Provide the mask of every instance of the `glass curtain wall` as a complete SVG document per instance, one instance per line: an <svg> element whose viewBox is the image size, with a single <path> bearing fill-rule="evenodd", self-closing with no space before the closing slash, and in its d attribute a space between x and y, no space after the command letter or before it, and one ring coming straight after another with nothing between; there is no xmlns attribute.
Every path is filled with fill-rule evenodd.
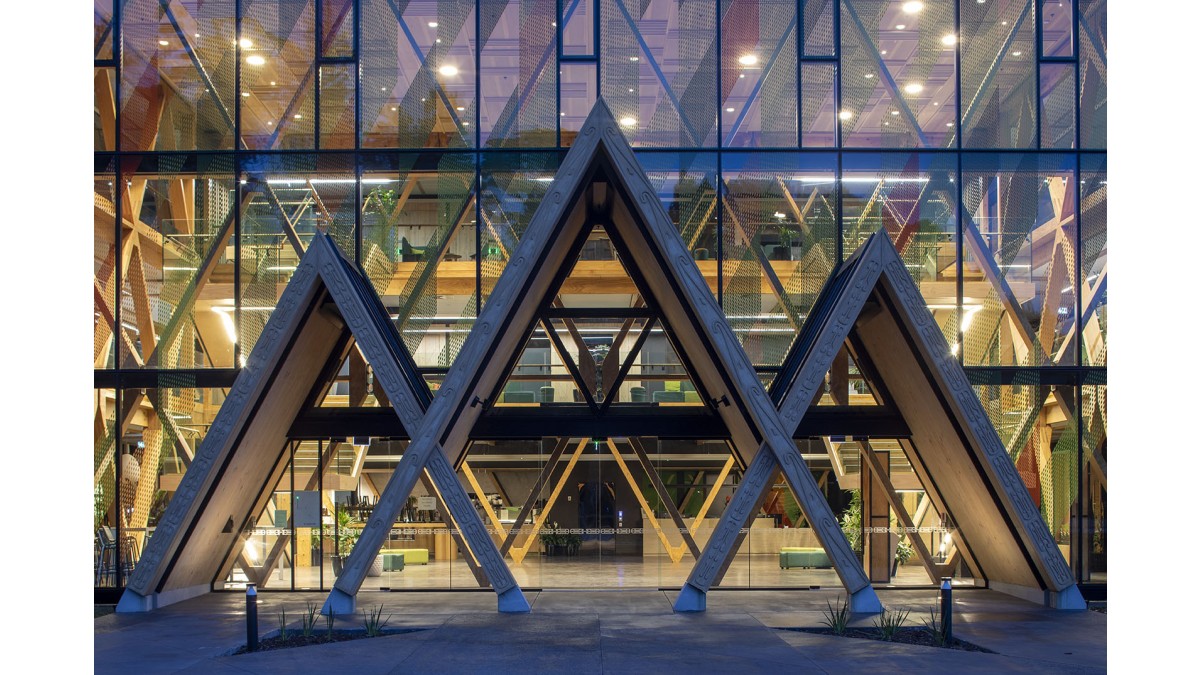
<svg viewBox="0 0 1200 675"><path fill-rule="evenodd" d="M97 1L94 7L94 358L96 389L96 587L119 589L139 546L150 536L159 487L206 432L215 394L231 386L311 238L325 233L367 274L432 388L450 367L595 100L607 103L765 383L770 381L832 267L880 227L896 246L994 421L1081 582L1104 583L1106 477L1096 420L1103 420L1107 328L1106 1L930 0L543 0L391 2L387 0ZM688 397L648 369L619 396ZM586 262L608 289L624 283L619 261L594 244ZM671 465L673 450L659 442L663 480L693 480L708 467ZM337 406L360 381L360 363L348 363L324 404ZM569 374L547 362L557 404L573 400ZM203 396L189 410L163 381L178 377ZM849 509L851 489L834 481L828 495L839 518ZM281 482L280 495L303 488Z"/></svg>

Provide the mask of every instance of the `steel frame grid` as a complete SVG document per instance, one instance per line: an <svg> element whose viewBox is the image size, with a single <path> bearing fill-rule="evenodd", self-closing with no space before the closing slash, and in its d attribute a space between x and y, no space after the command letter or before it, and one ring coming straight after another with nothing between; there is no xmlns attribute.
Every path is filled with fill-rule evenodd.
<svg viewBox="0 0 1200 675"><path fill-rule="evenodd" d="M314 147L306 150L249 150L241 145L241 103L240 98L233 103L233 148L218 150L170 151L175 153L197 156L222 154L234 156L234 203L233 246L238 264L234 265L235 330L241 335L241 314L242 157L259 153L283 156L292 154L323 155L326 154L353 155L356 203L361 204L361 181L370 156L380 152L407 154L421 152L471 154L474 156L474 192L480 194L483 180L482 157L491 153L561 152L561 120L555 127L556 147L480 148L479 104L475 110L475 146L470 148L397 148L392 150L365 149L359 145L362 133L361 49L361 0L352 0L353 19L352 57L324 57L321 48L323 2L314 0L316 18L313 67L319 69L313 86L317 110L314 122ZM961 197L962 160L975 154L1031 154L1073 157L1076 209L1080 208L1081 187L1079 179L1083 156L1107 156L1107 148L1082 148L1080 33L1088 29L1082 25L1079 0L1071 0L1073 49L1070 56L1045 57L1042 42L1042 23L1035 21L1037 65L1034 75L1039 83L1042 63L1071 63L1074 73L1074 149L1042 148L1040 87L1036 90L1037 127L1033 148L982 148L962 145L961 42L955 47L956 140L952 147L905 148L929 154L954 153L958 166L959 208L964 208ZM723 156L726 153L837 152L837 181L843 178L842 159L845 154L878 153L897 149L842 147L842 124L836 119L836 112L840 109L841 16L844 4L853 0L838 0L832 8L833 55L823 56L806 54L803 30L803 0L797 0L797 96L802 93L803 64L830 63L835 66L835 145L831 148L807 148L801 144L801 115L797 113L797 146L740 148L726 146L720 115L717 116L717 146L636 147L637 153L673 152L706 152L716 154L718 177L723 176ZM354 110L355 148L353 150L329 150L320 146L320 65L345 64L355 66ZM112 69L116 147L109 151L94 151L97 162L108 159L114 167L114 207L121 212L123 198L119 188L127 173L122 162L127 155L157 154L158 150L130 150L122 143L122 80L125 49L123 28L124 3L114 3L107 39L112 41L112 58L94 59L94 68ZM220 387L233 380L243 351L240 341L233 346L235 369L124 368L118 353L116 368L94 369L93 380L96 388L115 388L119 401L123 390L145 388L165 373L195 376L198 387ZM1075 366L964 366L972 381L998 379L1009 382L1016 374L1035 375L1048 381L1072 381L1078 395L1084 382L1106 382L1107 366L1082 366L1082 339L1075 339ZM554 68L566 63L595 63L597 95L602 96L601 28L598 3L593 4L593 55L562 55L562 21L558 21ZM962 217L956 217L956 265L959 271L956 283L958 313L962 318L963 284ZM476 199L476 317L481 309L478 300L482 286L480 256L481 200ZM718 207L717 246L718 302L723 298L723 209ZM1077 324L1082 321L1082 262L1079 253L1075 257L1075 315ZM844 257L843 191L838 189L836 241L839 261ZM476 42L474 50L476 101L479 101L481 52L478 42L479 11L475 12ZM362 215L358 208L354 225L355 249L352 256L361 265ZM234 0L235 40L242 36L243 0ZM234 91L241 91L241 46L235 47ZM716 38L719 64L721 44L720 0L712 0L717 7ZM1081 251L1082 226L1077 214L1072 243ZM123 265L116 264L115 283L119 293L124 283ZM1041 0L1028 0L1034 18L1041 18ZM116 302L112 312L117 326L122 324L122 302ZM121 222L118 217L114 223L115 246L122 244ZM955 34L962 35L959 3L955 3ZM556 112L561 109L561 82L556 83ZM960 363L966 357L959 321ZM557 16L561 19L564 0L556 0ZM717 84L718 111L720 105L720 77ZM117 428L123 411L118 405ZM1076 451L1082 460L1082 446L1077 444ZM1082 416L1077 415L1077 424L1082 425Z"/></svg>

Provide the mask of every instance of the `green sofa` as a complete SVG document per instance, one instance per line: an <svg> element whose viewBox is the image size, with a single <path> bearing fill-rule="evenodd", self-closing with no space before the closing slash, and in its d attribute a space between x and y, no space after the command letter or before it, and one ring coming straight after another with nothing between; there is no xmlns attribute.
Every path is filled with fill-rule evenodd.
<svg viewBox="0 0 1200 675"><path fill-rule="evenodd" d="M795 567L804 568L814 568L827 569L832 567L831 561L823 549L812 547L785 547L780 549L779 562L781 569L787 569Z"/></svg>

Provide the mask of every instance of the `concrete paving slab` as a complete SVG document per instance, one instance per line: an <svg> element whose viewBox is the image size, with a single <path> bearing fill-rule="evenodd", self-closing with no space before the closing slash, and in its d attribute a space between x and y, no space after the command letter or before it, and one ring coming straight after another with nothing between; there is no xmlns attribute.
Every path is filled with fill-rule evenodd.
<svg viewBox="0 0 1200 675"><path fill-rule="evenodd" d="M383 603L390 627L425 629L400 635L236 656L229 655L245 641L244 595L214 592L146 615L107 615L94 620L95 673L196 673L207 675L250 673L287 673L512 672L626 673L698 671L777 672L853 672L867 670L944 669L948 672L1102 672L1107 664L1107 616L1096 612L1057 612L991 591L956 592L956 635L999 653L984 654L786 631L779 627L819 627L825 603L843 595L836 591L713 591L707 613L672 613L673 591L529 593L534 612L523 615L500 615L491 592L365 593L359 596L360 609ZM260 634L264 637L278 630L277 611L285 608L292 629L298 629L307 602L320 602L324 595L311 593L262 593L259 604ZM932 604L934 592L883 590L879 595L887 607L914 609L908 623L921 626L919 610ZM336 619L338 629L361 629L361 613ZM871 626L873 615L857 615L853 625Z"/></svg>

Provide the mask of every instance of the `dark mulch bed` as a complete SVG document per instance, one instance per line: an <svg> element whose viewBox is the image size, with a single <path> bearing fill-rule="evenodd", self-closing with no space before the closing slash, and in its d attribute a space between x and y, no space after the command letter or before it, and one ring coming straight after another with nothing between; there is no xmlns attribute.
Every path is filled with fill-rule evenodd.
<svg viewBox="0 0 1200 675"><path fill-rule="evenodd" d="M336 630L331 635L324 631L318 632L306 637L300 631L289 631L288 637L281 639L278 635L259 640L258 652L325 644L377 637L384 637L421 631L426 629L418 628L409 629L384 629L379 636L369 636L365 630ZM244 644L231 654L239 655L248 653Z"/></svg>
<svg viewBox="0 0 1200 675"><path fill-rule="evenodd" d="M898 630L891 641L896 643L944 648L966 651L988 653L996 653L991 650L954 637L952 644L938 645L933 636L926 628L916 627L906 627ZM840 637L846 637L882 641L882 634L880 629L873 628L848 628ZM782 630L828 635L835 635L831 629L824 627L802 627L792 628L780 628Z"/></svg>

